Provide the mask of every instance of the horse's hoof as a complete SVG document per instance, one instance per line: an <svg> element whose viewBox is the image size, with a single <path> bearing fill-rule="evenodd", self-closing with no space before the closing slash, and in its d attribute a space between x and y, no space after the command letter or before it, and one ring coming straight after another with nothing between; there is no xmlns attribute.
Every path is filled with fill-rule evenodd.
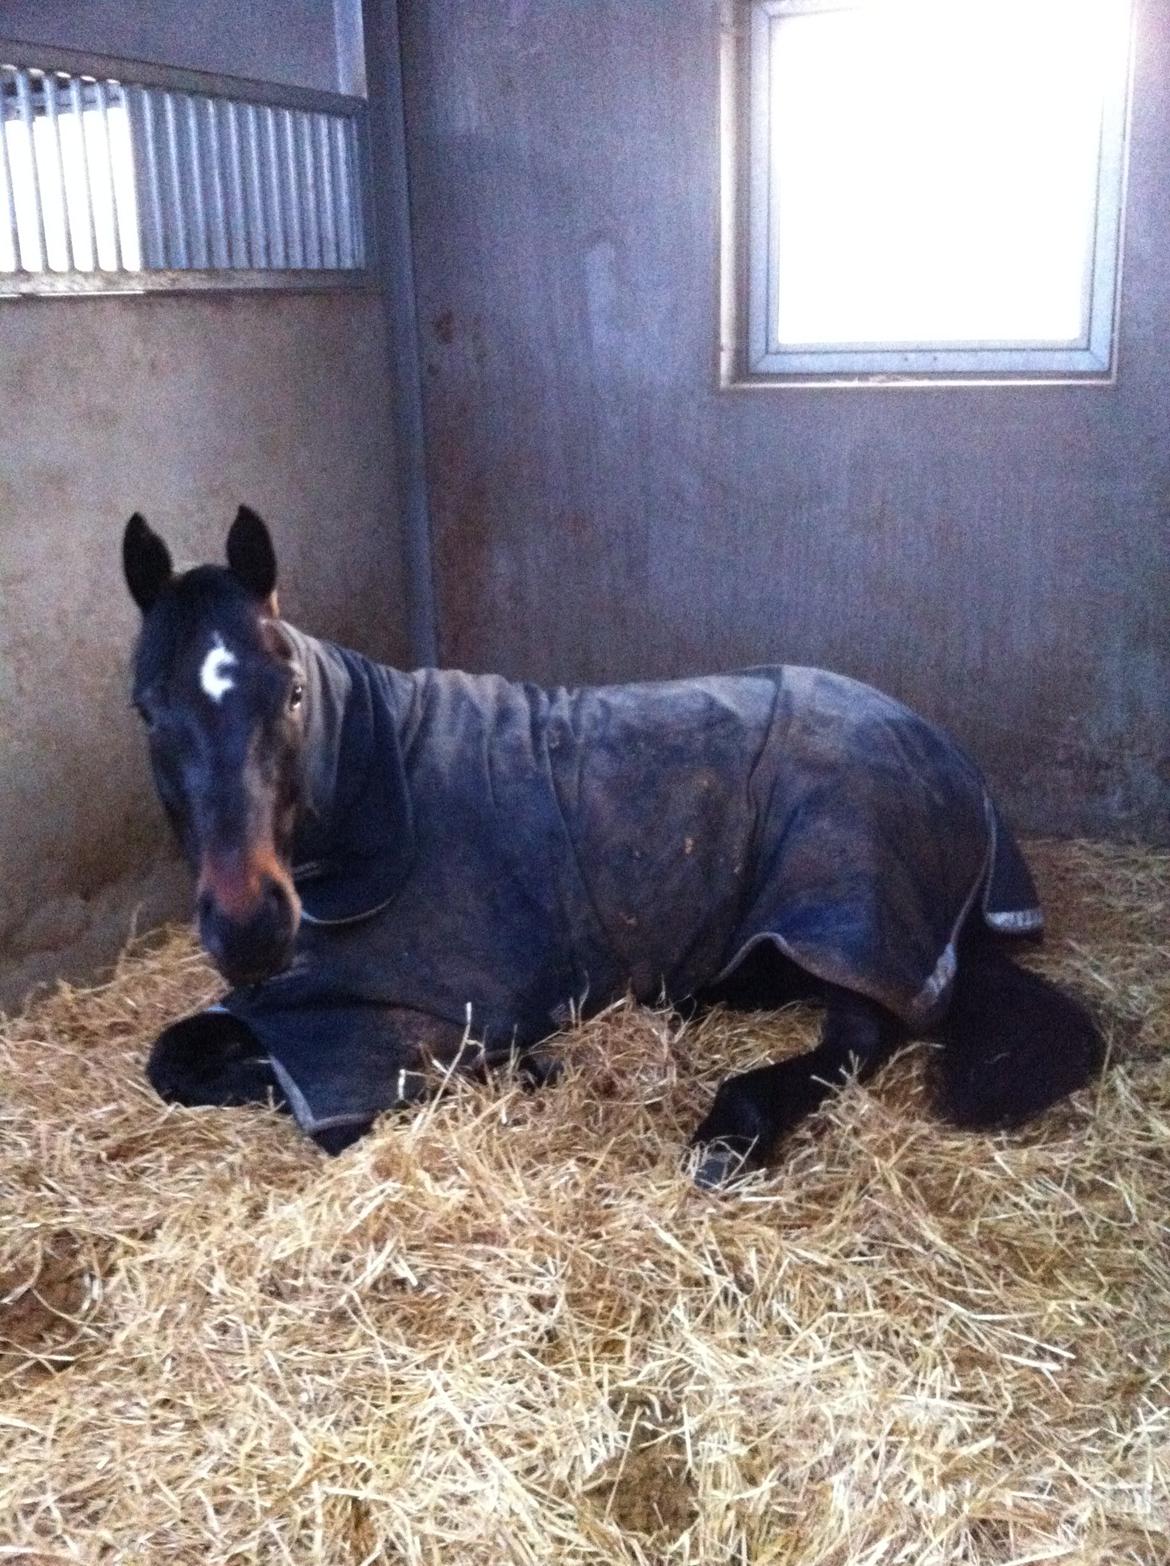
<svg viewBox="0 0 1170 1566"><path fill-rule="evenodd" d="M744 1143L739 1139L714 1141L704 1146L693 1176L696 1185L701 1189L712 1191L726 1191L754 1166L750 1161L753 1143Z"/></svg>

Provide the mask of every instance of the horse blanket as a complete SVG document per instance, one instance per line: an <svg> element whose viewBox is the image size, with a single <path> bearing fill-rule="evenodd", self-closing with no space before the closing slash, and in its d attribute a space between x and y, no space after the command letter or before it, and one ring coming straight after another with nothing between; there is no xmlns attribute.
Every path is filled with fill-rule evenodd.
<svg viewBox="0 0 1170 1566"><path fill-rule="evenodd" d="M295 843L294 876L304 913L291 967L257 986L232 991L221 1004L257 1034L306 1132L362 1122L420 1092L428 1028L496 1057L528 1046L629 991L642 1000L680 999L733 970L752 946L767 940L812 975L871 997L919 1031L944 1013L956 968L956 938L972 908L997 930L1034 931L1043 923L1030 875L976 768L946 735L895 701L849 678L799 666L764 667L726 676L581 689L550 689L457 672L392 670L285 626L305 676L304 819Z"/></svg>

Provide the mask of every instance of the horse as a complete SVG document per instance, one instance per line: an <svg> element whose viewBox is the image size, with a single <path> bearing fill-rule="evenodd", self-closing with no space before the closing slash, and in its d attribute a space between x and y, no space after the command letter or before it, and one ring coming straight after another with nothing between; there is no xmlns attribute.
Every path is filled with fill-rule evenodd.
<svg viewBox="0 0 1170 1566"><path fill-rule="evenodd" d="M1014 961L1007 944L1039 935L1043 921L1031 875L977 768L943 732L889 697L843 676L786 664L696 679L562 689L435 669L405 673L304 633L279 617L276 551L264 520L242 505L226 536L226 562L176 572L167 545L136 512L123 531L122 568L142 620L133 659L133 704L145 725L156 790L194 876L198 935L230 989L221 1003L167 1026L149 1051L148 1078L163 1100L186 1105L277 1104L327 1153L350 1146L382 1111L421 1099L437 1065L461 1071L512 1059L539 1081L548 1067L540 1046L567 1024L624 996L683 1007L770 1009L807 995L824 1006L820 1040L809 1052L724 1079L692 1140L697 1181L716 1190L768 1161L784 1136L852 1075L867 1079L911 1036L934 1036L934 1094L943 1117L960 1127L1014 1128L1089 1081L1103 1064L1102 1033L1081 1002Z"/></svg>

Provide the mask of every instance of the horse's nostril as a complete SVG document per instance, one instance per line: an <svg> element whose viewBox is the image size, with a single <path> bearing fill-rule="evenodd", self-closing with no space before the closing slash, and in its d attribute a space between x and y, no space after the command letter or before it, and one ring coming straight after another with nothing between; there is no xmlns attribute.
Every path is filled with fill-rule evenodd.
<svg viewBox="0 0 1170 1566"><path fill-rule="evenodd" d="M287 893L283 885L273 877L267 876L264 881L262 896L264 909L271 916L279 916L284 914L288 905Z"/></svg>

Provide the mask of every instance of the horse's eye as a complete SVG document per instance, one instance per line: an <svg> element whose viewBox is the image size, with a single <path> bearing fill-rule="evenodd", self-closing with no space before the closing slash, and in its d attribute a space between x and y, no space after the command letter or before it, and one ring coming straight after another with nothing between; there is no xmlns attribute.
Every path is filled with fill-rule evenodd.
<svg viewBox="0 0 1170 1566"><path fill-rule="evenodd" d="M294 711L300 707L302 703L304 694L304 687L301 682L297 681L292 684L289 696L289 709Z"/></svg>

